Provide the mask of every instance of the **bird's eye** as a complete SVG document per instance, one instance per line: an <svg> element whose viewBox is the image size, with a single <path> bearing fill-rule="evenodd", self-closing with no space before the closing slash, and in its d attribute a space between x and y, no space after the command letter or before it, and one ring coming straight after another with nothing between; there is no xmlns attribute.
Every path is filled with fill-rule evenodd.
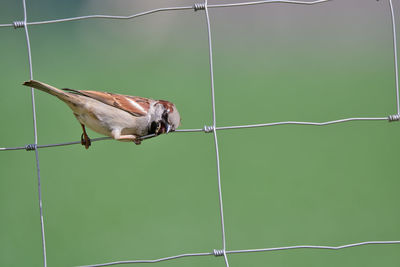
<svg viewBox="0 0 400 267"><path fill-rule="evenodd" d="M167 123L168 119L168 112L166 111L164 111L163 115L162 113L162 117Z"/></svg>

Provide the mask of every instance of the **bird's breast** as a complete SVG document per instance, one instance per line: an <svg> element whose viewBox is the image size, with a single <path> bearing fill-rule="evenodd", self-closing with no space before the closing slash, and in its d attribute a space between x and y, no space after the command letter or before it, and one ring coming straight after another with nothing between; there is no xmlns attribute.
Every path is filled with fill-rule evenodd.
<svg viewBox="0 0 400 267"><path fill-rule="evenodd" d="M83 124L94 131L107 136L112 136L111 133L114 129L120 129L123 134L132 134L142 136L148 133L147 126L149 119L147 116L136 117L129 113L122 110L93 99L85 97L87 98L82 106L73 109L75 117Z"/></svg>

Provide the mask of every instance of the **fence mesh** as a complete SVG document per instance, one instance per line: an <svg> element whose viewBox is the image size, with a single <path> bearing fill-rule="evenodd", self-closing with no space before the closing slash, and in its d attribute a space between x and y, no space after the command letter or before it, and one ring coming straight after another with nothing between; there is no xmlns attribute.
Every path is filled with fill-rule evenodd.
<svg viewBox="0 0 400 267"><path fill-rule="evenodd" d="M137 260L119 261L83 266L106 266L131 263L153 263L172 260L185 257L208 256L223 256L225 265L229 266L228 254L260 252L283 250L300 249L317 249L336 250L367 245L400 244L400 241L368 241L337 246L300 245L280 247L234 250L227 249L224 216L222 189L222 182L220 168L220 161L218 139L218 132L222 130L227 130L285 125L297 125L320 126L358 121L368 122L373 121L385 121L392 122L400 120L399 87L397 57L396 30L395 17L392 0L388 0L392 29L393 40L396 93L395 99L397 114L389 114L385 117L353 117L321 122L286 121L267 123L218 127L217 122L215 92L213 61L213 45L209 9L216 8L244 7L254 5L261 5L274 3L300 5L321 5L333 0L303 1L260 1L236 3L218 4L209 4L207 0L201 3L197 3L192 6L182 6L159 8L127 16L99 15L93 15L34 22L29 22L27 13L26 1L22 0L22 4L24 19L7 24L0 24L0 27L6 27L23 28L25 33L29 68L30 79L34 79L33 73L31 49L30 47L29 26L68 22L72 21L100 19L109 20L128 20L147 15L162 12L171 12L179 10L187 10L187 12L204 12L207 31L210 80L212 111L212 125L207 125L202 128L192 129L178 129L175 134L180 134L192 132L200 132L211 133L213 136L216 161L219 211L220 215L221 237L221 249L215 249L211 252L191 253L183 254L151 260ZM42 241L43 265L47 266L44 217L43 211L40 164L38 150L40 148L58 147L76 144L80 144L80 141L62 143L39 145L38 140L37 123L34 88L31 88L31 97L33 116L34 143L16 147L6 147L0 148L0 151L21 150L34 151L36 163L39 209ZM111 138L105 137L92 139L93 142L106 140ZM144 139L153 137L153 135L142 137Z"/></svg>

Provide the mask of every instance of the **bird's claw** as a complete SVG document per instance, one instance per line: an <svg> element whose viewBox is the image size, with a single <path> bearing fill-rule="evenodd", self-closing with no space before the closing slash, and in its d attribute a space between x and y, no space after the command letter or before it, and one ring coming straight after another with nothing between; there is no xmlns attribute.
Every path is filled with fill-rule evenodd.
<svg viewBox="0 0 400 267"><path fill-rule="evenodd" d="M82 132L81 139L81 145L85 146L86 150L87 149L91 146L91 141L89 137L83 133Z"/></svg>
<svg viewBox="0 0 400 267"><path fill-rule="evenodd" d="M132 140L136 145L140 145L141 143L141 139L140 138L136 138Z"/></svg>

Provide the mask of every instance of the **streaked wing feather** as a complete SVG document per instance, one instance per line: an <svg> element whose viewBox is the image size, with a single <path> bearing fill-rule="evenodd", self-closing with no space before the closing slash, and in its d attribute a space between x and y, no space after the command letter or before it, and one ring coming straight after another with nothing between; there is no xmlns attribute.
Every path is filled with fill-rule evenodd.
<svg viewBox="0 0 400 267"><path fill-rule="evenodd" d="M147 98L110 93L105 92L93 91L80 90L66 89L62 89L73 93L77 93L97 100L105 104L107 104L125 111L133 115L138 117L146 115L149 109L151 100Z"/></svg>

